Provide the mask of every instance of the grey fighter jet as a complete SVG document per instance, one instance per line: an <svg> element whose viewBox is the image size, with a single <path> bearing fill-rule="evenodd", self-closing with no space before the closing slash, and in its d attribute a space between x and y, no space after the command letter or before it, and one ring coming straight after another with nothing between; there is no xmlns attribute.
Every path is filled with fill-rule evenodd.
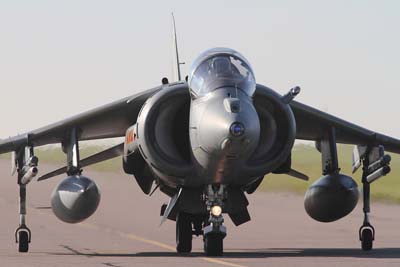
<svg viewBox="0 0 400 267"><path fill-rule="evenodd" d="M17 172L20 202L20 224L15 233L20 252L28 252L31 235L26 223L26 190L29 183L38 174L38 159L34 154L34 148L43 145L60 143L66 155L66 166L39 177L39 182L65 173L67 177L55 188L51 198L52 210L57 217L66 223L78 223L91 216L99 205L100 193L94 181L83 175L83 167L115 157L121 156L125 173L132 175L144 194L151 194L156 188L170 197L169 203L161 206L162 221L169 219L176 222L176 247L178 254L191 252L193 235L203 235L205 254L213 256L223 254L223 240L227 233L224 223L223 213L228 215L235 225L240 225L250 220L246 195L255 192L265 176L270 173L287 174L307 181L307 176L291 168L291 153L295 139L314 140L322 161L322 177L309 187L305 197L305 210L315 220L323 222L335 221L349 214L356 206L359 196L357 184L352 178L340 173L336 143L355 144L353 159L353 172L362 166L364 221L359 231L359 236L364 250L370 250L375 236L375 231L369 220L370 204L370 184L389 172L390 156L385 155L385 150L400 154L400 141L358 126L293 100L300 91L299 87L291 88L286 95L280 95L272 89L257 83L250 63L239 53L229 48L214 48L204 52L192 63L187 79L171 83L164 77L162 85L33 131L0 141L0 153L12 152L13 172ZM125 142L82 160L79 156L79 141L125 137Z"/></svg>

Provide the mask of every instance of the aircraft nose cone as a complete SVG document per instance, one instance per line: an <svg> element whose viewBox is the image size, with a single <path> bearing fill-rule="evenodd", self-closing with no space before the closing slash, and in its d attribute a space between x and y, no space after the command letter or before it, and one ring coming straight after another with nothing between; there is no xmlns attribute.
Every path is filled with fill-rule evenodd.
<svg viewBox="0 0 400 267"><path fill-rule="evenodd" d="M220 98L216 97L215 99L210 99L202 115L198 129L198 147L200 147L209 154L214 155L223 155L239 157L247 157L254 151L259 141L260 127L257 113L250 99L245 98L237 99L236 103L240 103L240 110L234 110L234 112L223 103L227 102Z"/></svg>

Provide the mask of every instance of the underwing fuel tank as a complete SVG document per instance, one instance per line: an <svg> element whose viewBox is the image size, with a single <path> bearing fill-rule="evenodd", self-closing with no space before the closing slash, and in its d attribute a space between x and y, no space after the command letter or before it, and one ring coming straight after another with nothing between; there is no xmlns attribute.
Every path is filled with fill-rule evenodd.
<svg viewBox="0 0 400 267"><path fill-rule="evenodd" d="M54 190L51 197L51 206L54 213L61 221L68 223L78 223L90 217L96 210L100 201L100 193L95 183L89 178L82 176L69 176L62 181Z"/></svg>
<svg viewBox="0 0 400 267"><path fill-rule="evenodd" d="M351 177L341 174L330 174L322 177L312 184L306 193L304 205L305 209L309 216L318 221L323 222L332 222L342 218L349 214L356 206L358 201L359 196L357 184Z"/></svg>

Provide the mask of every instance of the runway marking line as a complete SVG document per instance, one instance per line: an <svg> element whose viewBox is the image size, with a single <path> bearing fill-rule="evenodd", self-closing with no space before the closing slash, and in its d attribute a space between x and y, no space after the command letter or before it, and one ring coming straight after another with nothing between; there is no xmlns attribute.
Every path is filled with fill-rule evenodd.
<svg viewBox="0 0 400 267"><path fill-rule="evenodd" d="M109 231L117 234L122 237L141 242L153 245L171 251L175 252L176 251L175 247L169 245L161 242L149 239L130 233L126 233L119 231L110 229L106 229ZM208 262L226 266L235 267L246 267L248 266L233 263L213 258L205 257L198 258ZM82 223L79 225L83 226L87 226L86 227L98 230L105 230L93 224L87 223Z"/></svg>

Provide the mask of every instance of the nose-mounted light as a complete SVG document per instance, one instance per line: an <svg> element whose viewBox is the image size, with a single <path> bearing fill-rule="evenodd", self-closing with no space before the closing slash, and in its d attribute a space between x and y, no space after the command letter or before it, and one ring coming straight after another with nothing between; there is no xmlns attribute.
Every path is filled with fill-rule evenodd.
<svg viewBox="0 0 400 267"><path fill-rule="evenodd" d="M215 206L212 206L211 210L211 214L216 217L219 217L221 215L222 211L222 210L221 206L217 205L213 205Z"/></svg>
<svg viewBox="0 0 400 267"><path fill-rule="evenodd" d="M242 136L244 134L245 130L245 129L242 123L238 122L235 122L231 125L230 130L231 134L236 137Z"/></svg>

